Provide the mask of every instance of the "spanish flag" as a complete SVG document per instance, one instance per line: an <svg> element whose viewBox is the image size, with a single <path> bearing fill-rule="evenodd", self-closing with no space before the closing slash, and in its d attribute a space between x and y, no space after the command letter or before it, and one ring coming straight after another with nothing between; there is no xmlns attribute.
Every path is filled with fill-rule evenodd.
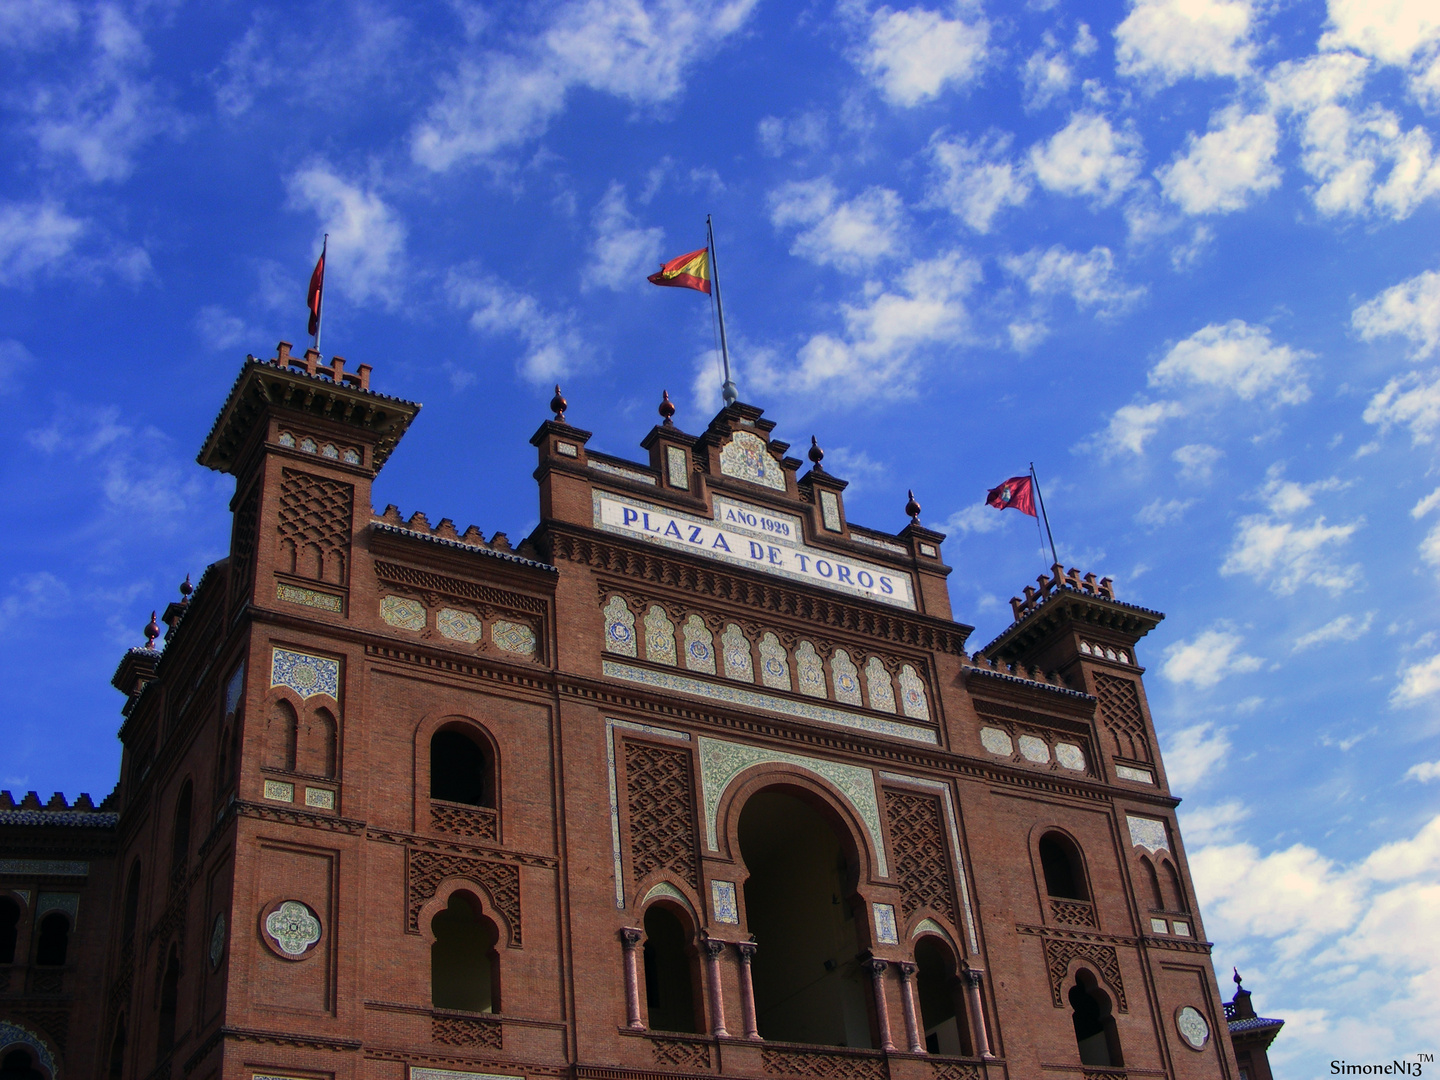
<svg viewBox="0 0 1440 1080"><path fill-rule="evenodd" d="M709 249L705 248L676 257L663 265L659 272L648 276L647 281L660 286L681 287L693 289L711 294L711 273Z"/></svg>

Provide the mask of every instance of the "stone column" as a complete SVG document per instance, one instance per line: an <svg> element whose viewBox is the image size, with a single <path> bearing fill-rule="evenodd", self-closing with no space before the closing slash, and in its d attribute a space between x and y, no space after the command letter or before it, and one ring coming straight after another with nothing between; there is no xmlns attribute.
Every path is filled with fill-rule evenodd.
<svg viewBox="0 0 1440 1080"><path fill-rule="evenodd" d="M643 934L639 929L626 927L619 930L623 945L624 965L624 973L627 1013L627 1026L633 1030L645 1030L645 1025L641 1017L636 954Z"/></svg>
<svg viewBox="0 0 1440 1080"><path fill-rule="evenodd" d="M716 1037L729 1037L725 1026L723 998L720 970L720 957L724 949L724 942L709 938L703 938L699 943L706 957L708 992L712 1024L712 1035Z"/></svg>
<svg viewBox="0 0 1440 1080"><path fill-rule="evenodd" d="M983 970L966 967L961 973L964 986L975 1053L982 1058L993 1057L989 1043L981 992L984 974Z"/></svg>
<svg viewBox="0 0 1440 1080"><path fill-rule="evenodd" d="M914 963L900 962L898 966L902 992L902 1004L908 1045L910 1053L924 1053L925 1049L922 1039L918 1021L914 991L914 975L917 969Z"/></svg>
<svg viewBox="0 0 1440 1080"><path fill-rule="evenodd" d="M884 975L889 963L873 956L863 961L863 966L871 975L879 1035L882 1050L892 1053L896 1049L891 1036L888 1011L884 986Z"/></svg>
<svg viewBox="0 0 1440 1080"><path fill-rule="evenodd" d="M739 984L742 1012L742 1023L744 1039L759 1040L752 979L751 962L756 950L756 945L752 942L738 942L735 946L739 959Z"/></svg>

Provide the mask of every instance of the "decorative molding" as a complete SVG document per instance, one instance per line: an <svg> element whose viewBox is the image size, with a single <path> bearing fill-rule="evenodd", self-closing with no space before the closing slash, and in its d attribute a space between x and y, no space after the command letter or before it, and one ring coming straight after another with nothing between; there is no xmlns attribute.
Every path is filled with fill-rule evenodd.
<svg viewBox="0 0 1440 1080"><path fill-rule="evenodd" d="M711 1061L711 1050L708 1042L668 1038L653 1037L650 1039L655 1065L680 1069L709 1070Z"/></svg>
<svg viewBox="0 0 1440 1080"><path fill-rule="evenodd" d="M616 908L624 911L626 901L620 833L619 804L615 747L615 728L630 730L664 738L689 741L690 737L687 733L611 718L606 718L606 731L607 774Z"/></svg>
<svg viewBox="0 0 1440 1080"><path fill-rule="evenodd" d="M406 848L406 872L408 903L407 933L420 933L419 917L421 908L435 895L441 882L452 877L462 878L479 886L487 893L494 908L506 920L510 947L521 947L522 941L519 871L513 864L472 857L445 854L414 848Z"/></svg>
<svg viewBox="0 0 1440 1080"><path fill-rule="evenodd" d="M1043 943L1044 955L1051 985L1053 1006L1060 1009L1064 1004L1064 984L1072 960L1086 961L1114 993L1118 1010L1123 1013L1129 1011L1118 961L1117 951L1114 946L1082 941L1046 938Z"/></svg>
<svg viewBox="0 0 1440 1080"><path fill-rule="evenodd" d="M377 558L372 564L377 577L383 581L408 587L418 592L429 593L540 615L547 613L548 604L545 599L524 595L500 588L382 560Z"/></svg>
<svg viewBox="0 0 1440 1080"><path fill-rule="evenodd" d="M466 1016L449 1015L436 1012L431 1019L431 1037L436 1043L449 1046L501 1049L503 1044L502 1024L498 1021Z"/></svg>
<svg viewBox="0 0 1440 1080"><path fill-rule="evenodd" d="M888 1072L884 1058L857 1053L829 1052L766 1046L762 1048L762 1066L765 1073L772 1076L811 1077L826 1080L842 1075L849 1080L888 1080Z"/></svg>
<svg viewBox="0 0 1440 1080"><path fill-rule="evenodd" d="M670 874L699 890L698 862L694 838L694 798L690 752L688 748L672 747L625 739L625 769L632 869L638 880L658 871Z"/></svg>

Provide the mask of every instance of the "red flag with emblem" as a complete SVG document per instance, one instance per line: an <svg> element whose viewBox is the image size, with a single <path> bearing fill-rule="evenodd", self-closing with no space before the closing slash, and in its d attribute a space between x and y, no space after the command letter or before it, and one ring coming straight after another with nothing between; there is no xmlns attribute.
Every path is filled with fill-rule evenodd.
<svg viewBox="0 0 1440 1080"><path fill-rule="evenodd" d="M1014 508L1032 517L1038 516L1035 508L1033 482L1029 475L1010 478L988 492L986 504L1001 510L1008 508Z"/></svg>
<svg viewBox="0 0 1440 1080"><path fill-rule="evenodd" d="M320 321L323 296L323 284L325 267L326 251L328 247L328 233L326 241L322 248L322 252L312 273L307 293L307 303L310 313L308 332L313 338L317 333Z"/></svg>

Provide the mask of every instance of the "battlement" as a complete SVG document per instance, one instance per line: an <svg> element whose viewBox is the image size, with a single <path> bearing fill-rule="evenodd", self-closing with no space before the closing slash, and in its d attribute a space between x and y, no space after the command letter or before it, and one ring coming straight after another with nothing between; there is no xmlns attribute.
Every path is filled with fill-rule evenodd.
<svg viewBox="0 0 1440 1080"><path fill-rule="evenodd" d="M1050 576L1042 574L1037 577L1038 587L1026 586L1023 597L1012 597L1010 601L1015 622L1019 620L1042 604L1056 591L1070 591L1114 602L1113 579L1109 577L1097 579L1093 572L1081 576L1078 569L1072 567L1067 573L1061 564L1056 563L1052 565Z"/></svg>
<svg viewBox="0 0 1440 1080"><path fill-rule="evenodd" d="M502 531L495 532L488 541L480 529L472 523L462 534L456 527L452 519L445 517L432 527L426 514L417 510L406 520L396 505L390 503L381 514L371 516L371 523L390 531L397 531L449 545L468 548L521 561L539 562L539 554L529 539L522 540L518 547L512 546L507 534Z"/></svg>
<svg viewBox="0 0 1440 1080"><path fill-rule="evenodd" d="M1082 697L1087 696L1071 687L1058 673L1045 671L1037 666L1029 667L1018 661L1010 662L1000 659L988 657L981 651L964 658L963 664L981 674L988 674L1035 685L1048 689Z"/></svg>
<svg viewBox="0 0 1440 1080"><path fill-rule="evenodd" d="M28 791L18 802L9 790L0 790L0 813L26 811L49 813L67 812L71 814L108 813L113 809L115 798L113 794L97 805L89 793L82 793L71 804L62 792L54 792L47 802L42 803L37 791Z"/></svg>
<svg viewBox="0 0 1440 1080"><path fill-rule="evenodd" d="M307 349L303 356L297 357L291 354L292 343L280 341L277 347L277 355L270 362L280 367L302 370L309 376L327 377L338 385L350 385L362 390L369 390L369 378L373 368L368 364L361 364L355 373L344 372L345 360L335 355L328 366L322 365L320 352L313 348Z"/></svg>

